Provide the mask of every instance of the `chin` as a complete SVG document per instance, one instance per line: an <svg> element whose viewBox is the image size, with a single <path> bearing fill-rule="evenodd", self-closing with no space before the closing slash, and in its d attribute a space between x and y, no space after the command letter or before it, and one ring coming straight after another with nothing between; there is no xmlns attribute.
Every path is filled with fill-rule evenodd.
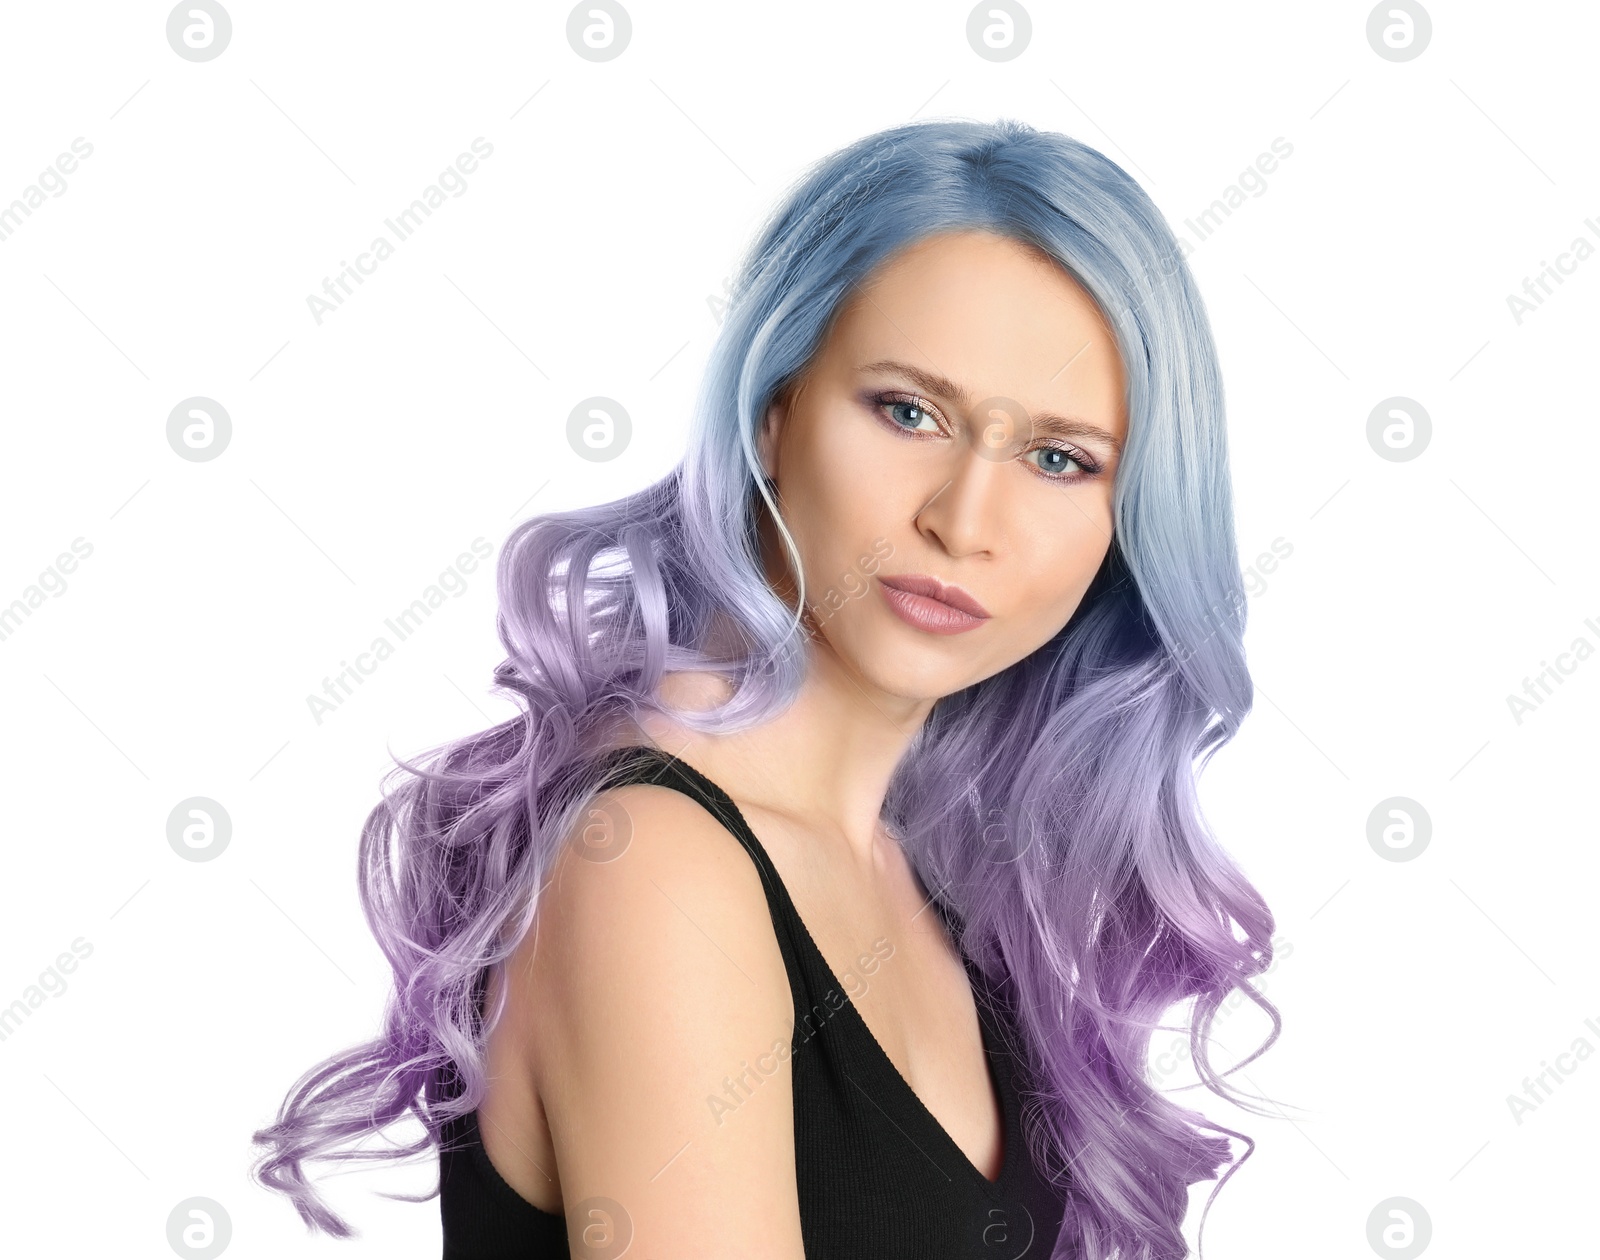
<svg viewBox="0 0 1600 1260"><path fill-rule="evenodd" d="M832 651L866 681L885 694L913 702L934 702L980 681L982 676L972 669L971 652L961 642L962 635L938 638L911 631L896 633L856 635L843 642L829 641Z"/></svg>

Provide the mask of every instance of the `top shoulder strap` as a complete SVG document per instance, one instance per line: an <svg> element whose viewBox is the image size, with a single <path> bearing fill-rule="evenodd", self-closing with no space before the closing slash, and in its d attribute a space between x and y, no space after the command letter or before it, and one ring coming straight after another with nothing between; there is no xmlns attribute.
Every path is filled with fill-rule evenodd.
<svg viewBox="0 0 1600 1260"><path fill-rule="evenodd" d="M689 764L663 750L647 745L626 745L605 754L595 791L635 784L662 786L684 793L705 808L742 845L758 871L790 981L797 1010L809 1005L801 996L812 986L807 983L804 942L810 937L774 864L733 800L720 786Z"/></svg>
<svg viewBox="0 0 1600 1260"><path fill-rule="evenodd" d="M660 749L645 745L628 745L613 750L604 757L596 791L633 784L646 784L671 788L691 797L713 814L722 825L735 836L760 867L770 866L764 850L733 802L721 788L686 763Z"/></svg>

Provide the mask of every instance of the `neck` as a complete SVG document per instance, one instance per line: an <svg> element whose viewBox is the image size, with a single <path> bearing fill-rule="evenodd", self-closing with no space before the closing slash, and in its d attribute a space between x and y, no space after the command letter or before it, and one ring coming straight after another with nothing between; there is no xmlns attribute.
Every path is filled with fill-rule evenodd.
<svg viewBox="0 0 1600 1260"><path fill-rule="evenodd" d="M678 723L652 715L642 725L654 743L710 777L735 800L838 832L861 859L870 861L879 830L882 805L894 769L932 707L932 701L889 695L848 667L821 638L812 637L808 673L794 702L778 716L754 728L720 735L694 731ZM695 709L716 703L727 696L729 684L713 675L670 675L662 687L662 698L675 707Z"/></svg>

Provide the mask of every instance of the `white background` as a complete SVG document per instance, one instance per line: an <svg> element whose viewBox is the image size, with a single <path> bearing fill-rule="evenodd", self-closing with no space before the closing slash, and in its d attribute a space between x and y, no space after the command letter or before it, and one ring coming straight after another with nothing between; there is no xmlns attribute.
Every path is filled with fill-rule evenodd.
<svg viewBox="0 0 1600 1260"><path fill-rule="evenodd" d="M1519 325L1506 298L1580 236L1600 245L1592 7L1431 3L1432 43L1410 62L1386 61L1367 43L1365 3L1033 5L1031 44L1011 62L985 61L966 42L966 4L632 4L632 42L605 64L575 54L560 4L338 5L230 0L231 44L204 64L172 51L163 4L8 5L0 38L0 207L82 136L94 153L0 245L4 458L0 471L0 606L20 597L79 536L93 552L0 646L8 811L0 1006L21 998L77 937L93 952L0 1046L9 1106L0 1159L8 1255L168 1257L167 1215L191 1195L220 1202L233 1224L228 1257L438 1255L437 1203L393 1203L371 1191L431 1189L436 1165L368 1170L324 1183L360 1240L309 1239L288 1203L249 1182L250 1139L303 1068L375 1031L390 977L357 907L355 839L388 762L513 714L487 687L500 658L488 566L318 724L306 701L479 536L494 548L529 513L612 499L655 480L677 461L722 288L757 223L810 162L866 133L918 117L1018 118L1098 146L1141 180L1179 232L1280 136L1293 153L1191 257L1223 357L1242 566L1280 539L1293 549L1250 603L1256 710L1201 780L1208 820L1275 909L1282 959L1263 985L1285 1016L1282 1040L1234 1080L1283 1104L1267 1118L1243 1115L1201 1090L1181 1096L1259 1143L1208 1217L1208 1256L1312 1259L1369 1255L1368 1215L1393 1195L1423 1206L1438 1256L1556 1255L1587 1238L1600 1060L1575 1058L1554 1096L1516 1123L1506 1098L1580 1039L1600 1049L1592 776L1600 660L1590 656L1520 723L1506 699L1580 637L1600 648L1594 378L1600 259L1589 259ZM336 311L317 324L305 301L480 135L494 155ZM632 445L609 464L580 460L564 438L568 411L591 394L618 399L633 417ZM233 838L217 861L181 861L165 837L169 812L196 794L226 806ZM215 461L181 460L165 440L168 412L197 394L227 408L233 438ZM1393 463L1367 444L1367 415L1392 395L1416 399L1433 420L1423 455ZM1368 842L1368 814L1395 795L1427 810L1432 843L1412 861L1385 861ZM1219 1027L1219 1063L1255 1046L1265 1022L1248 1008ZM1192 1241L1210 1183L1199 1183L1186 1229Z"/></svg>

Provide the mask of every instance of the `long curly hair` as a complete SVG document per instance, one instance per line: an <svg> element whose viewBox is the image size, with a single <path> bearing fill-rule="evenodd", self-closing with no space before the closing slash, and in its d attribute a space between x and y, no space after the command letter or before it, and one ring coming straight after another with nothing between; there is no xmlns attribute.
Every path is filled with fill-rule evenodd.
<svg viewBox="0 0 1600 1260"><path fill-rule="evenodd" d="M312 1067L293 1085L274 1123L256 1133L258 1182L287 1194L310 1227L345 1237L352 1229L325 1204L303 1170L308 1160L397 1159L426 1152L447 1122L477 1107L486 1090L485 1042L506 1001L485 1010L486 980L530 929L556 853L595 795L597 763L621 720L659 712L698 730L727 732L762 723L791 702L808 668L804 581L793 607L763 577L757 525L768 512L798 575L800 557L757 458L754 438L768 401L804 371L849 292L894 253L932 233L973 228L1007 235L1055 259L1097 302L1116 338L1126 374L1130 432L1114 488L1114 544L1078 610L1051 640L1006 670L938 701L895 770L882 816L960 924L961 948L1016 1009L1029 1085L1026 1136L1039 1166L1068 1190L1067 1212L1052 1255L1080 1260L1177 1260L1190 1184L1236 1170L1228 1137L1254 1142L1178 1105L1149 1078L1150 1039L1171 1007L1189 1002L1190 1049L1202 1084L1259 1115L1208 1061L1208 1030L1223 1000L1240 988L1271 1017L1272 1031L1247 1063L1277 1039L1279 1012L1249 981L1272 964L1272 912L1202 821L1194 778L1249 712L1254 694L1242 647L1246 600L1236 552L1219 368L1204 306L1172 232L1136 181L1096 150L1063 135L1004 121L922 121L871 135L821 160L800 179L762 229L741 268L697 399L688 454L670 474L642 491L600 506L550 513L517 525L497 557L498 630L506 653L494 681L517 700L520 716L391 768L360 839L360 899L394 976L381 1033ZM732 696L717 709L673 711L657 693L666 672L711 669L733 679ZM342 1149L411 1113L427 1130L415 1143L387 1151ZM738 652L711 643L712 622L737 627Z"/></svg>

